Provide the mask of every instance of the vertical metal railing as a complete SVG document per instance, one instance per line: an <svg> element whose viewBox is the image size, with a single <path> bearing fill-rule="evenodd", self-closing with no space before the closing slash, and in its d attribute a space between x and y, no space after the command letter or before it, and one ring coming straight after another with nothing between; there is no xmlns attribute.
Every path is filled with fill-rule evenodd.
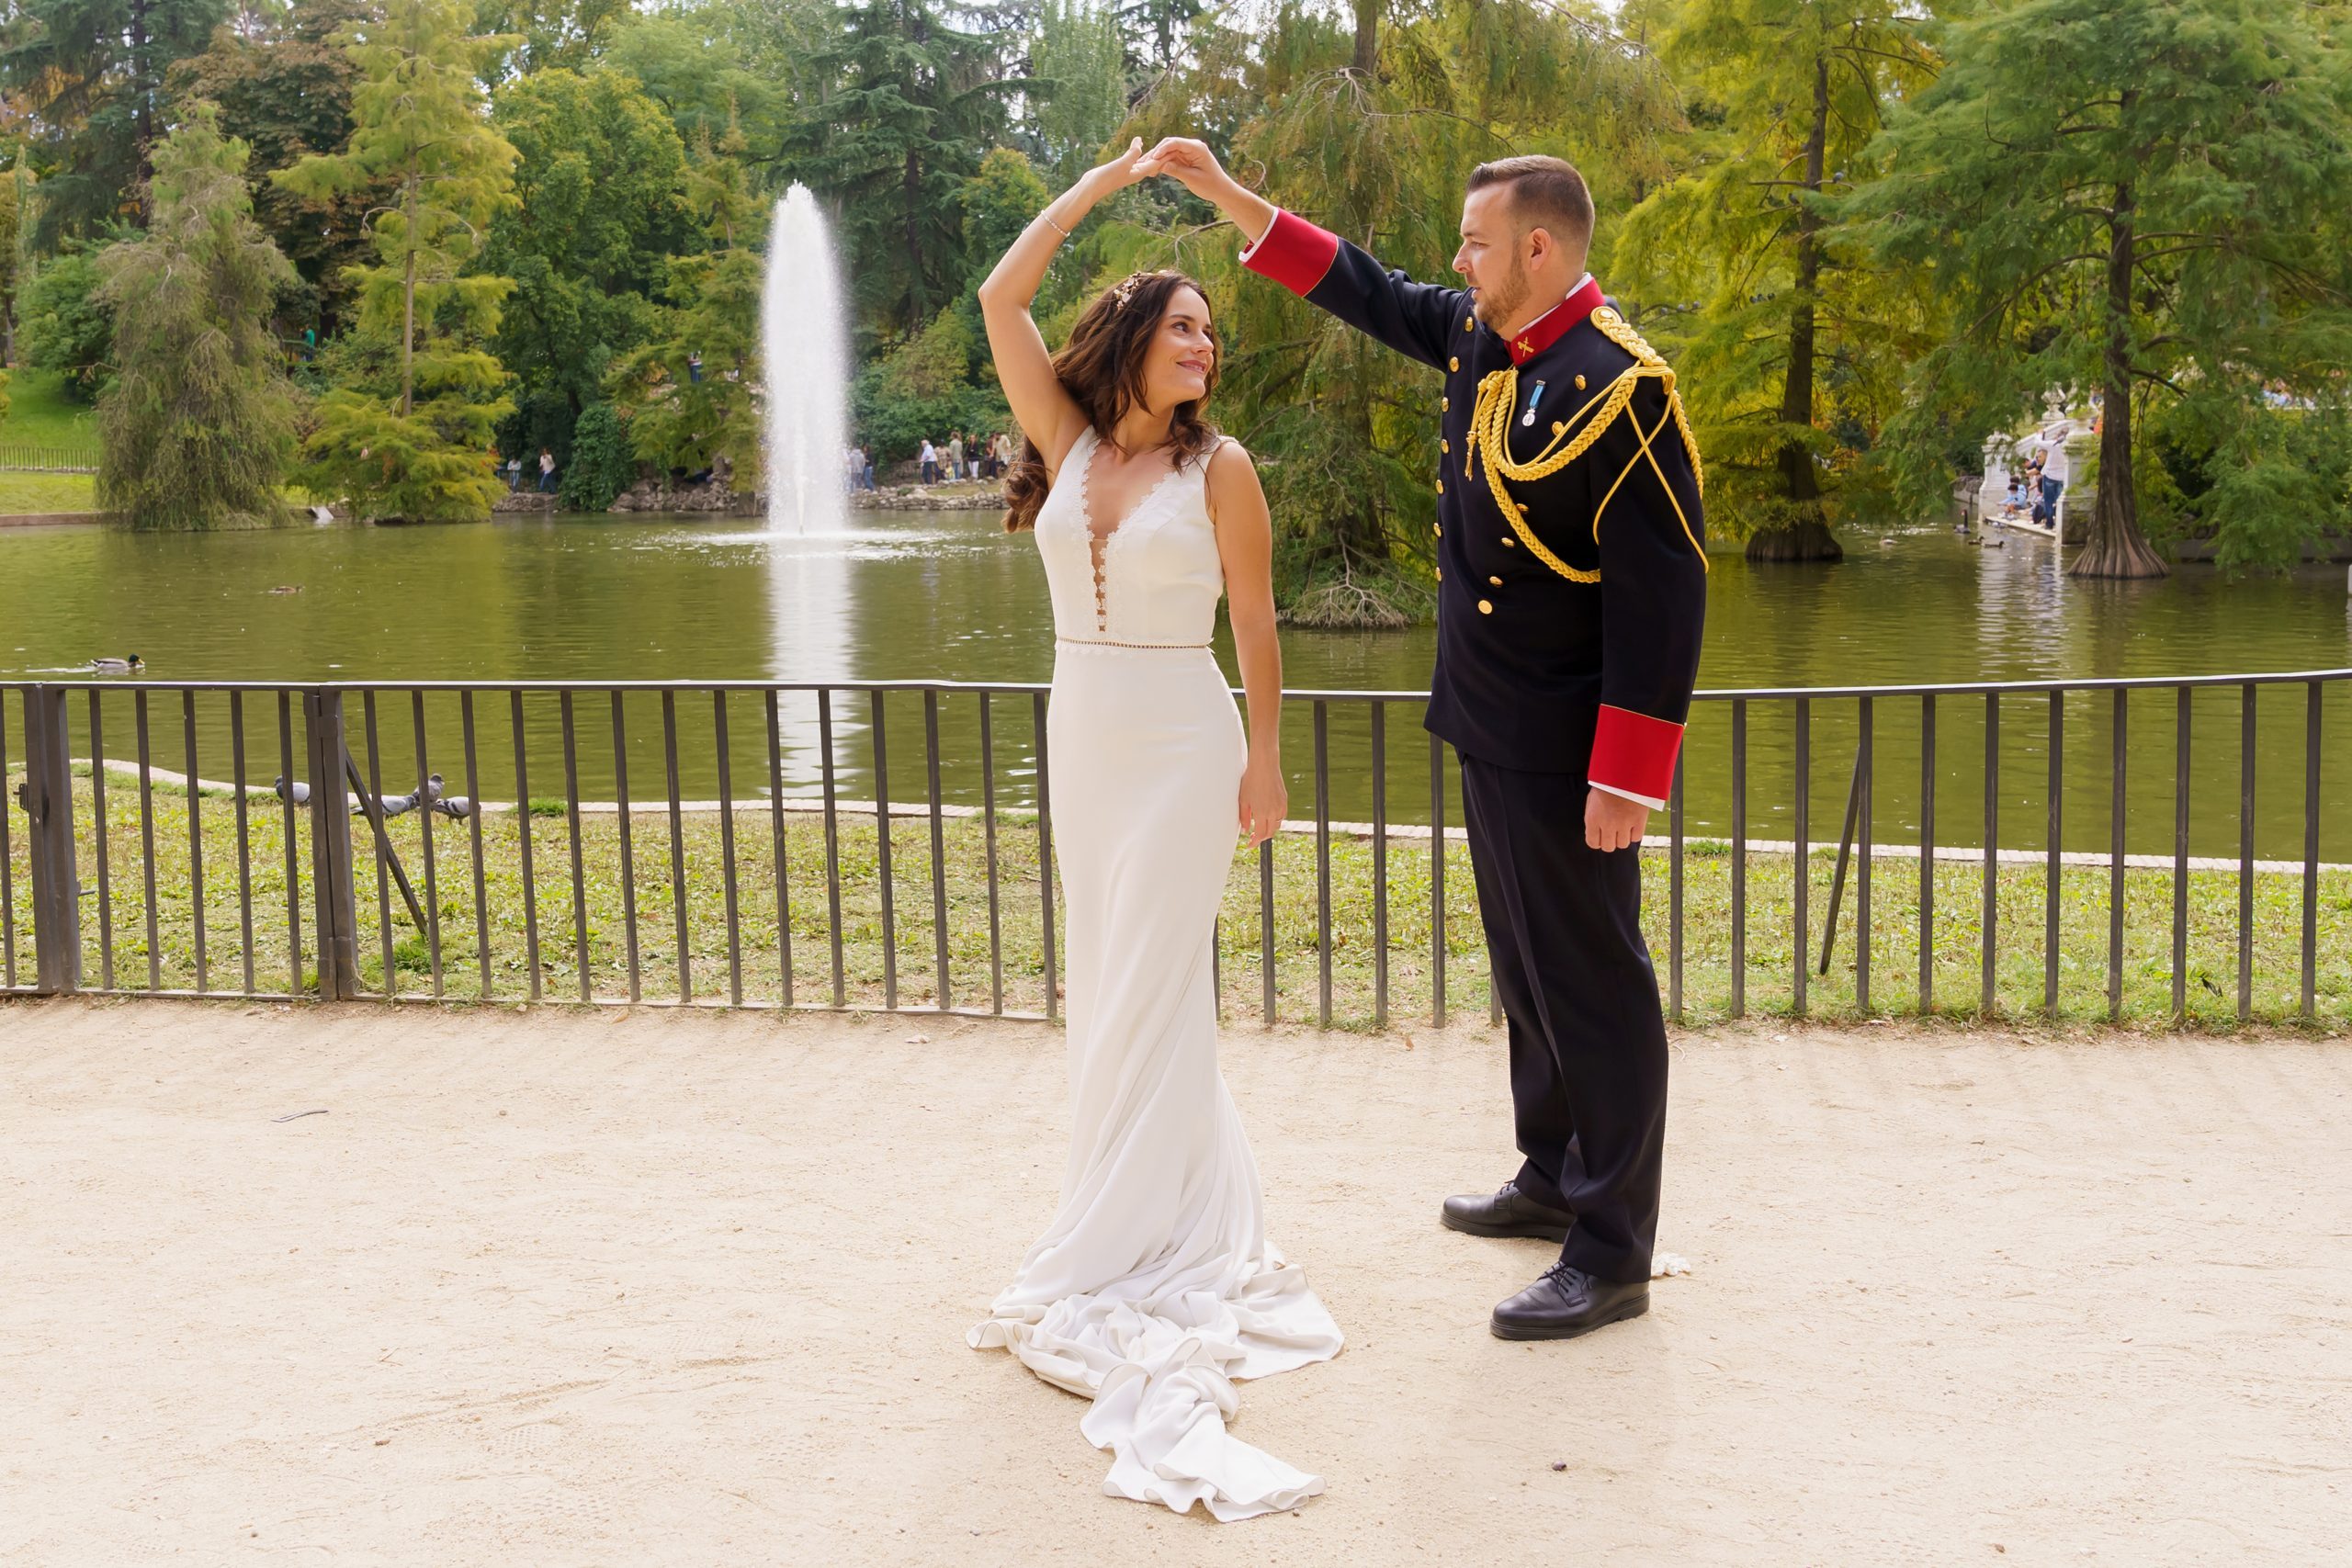
<svg viewBox="0 0 2352 1568"><path fill-rule="evenodd" d="M1055 878L1046 691L1032 684L704 682L288 684L125 682L0 685L0 767L11 787L0 831L0 989L345 998L570 998L695 1005L912 1008L987 1015L1059 1016L1065 914ZM2327 862L2352 783L2324 748L2327 706L2352 701L2352 672L1703 693L1645 858L1655 878L1645 914L1675 1019L1933 1012L1973 960L1972 1013L2237 1021L2352 1015L2351 870ZM1213 973L1227 1016L1361 1028L1449 1020L1481 991L1497 1019L1451 750L1431 736L1424 798L1391 721L1419 713L1413 693L1293 692L1301 821L1238 861L1216 937ZM922 788L893 800L888 719L922 705ZM1950 790L1981 767L1981 829L1939 818ZM2198 741L2235 707L2235 754ZM659 761L659 798L636 800L630 780ZM1582 780L1562 779L1562 814L1580 818ZM1840 828L1834 844L1810 837L1820 804ZM2170 769L2161 714L2132 713L2171 694ZM581 726L577 705L603 694L604 723ZM560 762L560 800L529 793ZM639 856L645 817L667 853ZM1426 832L1428 858L1391 852Z"/></svg>

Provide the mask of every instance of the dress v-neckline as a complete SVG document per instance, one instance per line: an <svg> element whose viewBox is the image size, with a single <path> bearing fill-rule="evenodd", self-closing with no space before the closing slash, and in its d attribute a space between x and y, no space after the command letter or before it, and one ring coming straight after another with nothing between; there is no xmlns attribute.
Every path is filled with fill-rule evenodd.
<svg viewBox="0 0 2352 1568"><path fill-rule="evenodd" d="M1091 485L1091 471L1094 459L1106 443L1090 428L1091 443L1080 471L1079 491L1080 519L1099 555L1102 547L1122 531L1183 468L1182 463L1170 466L1161 475L1141 490L1121 515L1107 527L1097 525Z"/></svg>
<svg viewBox="0 0 2352 1568"><path fill-rule="evenodd" d="M1125 532L1136 517L1182 471L1183 465L1179 462L1138 493L1124 512L1107 529L1097 525L1091 486L1092 463L1105 443L1091 426L1087 434L1090 443L1080 471L1077 499L1079 520L1087 536L1094 596L1097 633L1108 629L1107 557L1111 541Z"/></svg>

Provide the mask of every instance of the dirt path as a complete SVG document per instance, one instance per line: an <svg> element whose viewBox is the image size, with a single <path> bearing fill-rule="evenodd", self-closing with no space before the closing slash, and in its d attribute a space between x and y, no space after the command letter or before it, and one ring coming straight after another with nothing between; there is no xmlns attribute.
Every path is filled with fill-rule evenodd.
<svg viewBox="0 0 2352 1568"><path fill-rule="evenodd" d="M71 1003L0 1008L0 1563L242 1562L616 1564L1631 1562L1742 1564L2324 1562L2352 1554L2352 1042L2107 1039L2061 1043L1890 1029L1708 1034L1677 1043L1664 1243L1695 1270L1657 1285L1651 1316L1570 1345L1507 1346L1486 1334L1486 1312L1547 1261L1541 1244L1471 1241L1435 1226L1436 1199L1509 1174L1500 1040L1481 1031L1380 1039L1237 1031L1225 1059L1263 1168L1272 1225L1351 1336L1338 1361L1243 1388L1238 1433L1329 1481L1301 1512L1225 1528L1104 1497L1076 1401L961 1339L1050 1211L1062 1157L1060 1036L1033 1026L882 1019Z"/></svg>

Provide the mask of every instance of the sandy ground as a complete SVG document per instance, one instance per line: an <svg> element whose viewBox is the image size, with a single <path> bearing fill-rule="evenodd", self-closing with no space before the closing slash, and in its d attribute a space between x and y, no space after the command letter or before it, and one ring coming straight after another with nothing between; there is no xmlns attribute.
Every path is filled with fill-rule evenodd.
<svg viewBox="0 0 2352 1568"><path fill-rule="evenodd" d="M1486 1313L1548 1260L1543 1244L1465 1239L1435 1225L1438 1197L1497 1181L1510 1167L1500 1041L1482 1029L1380 1039L1237 1031L1225 1059L1262 1164L1272 1224L1351 1336L1338 1361L1243 1388L1238 1432L1329 1482L1300 1512L1225 1528L1099 1495L1105 1461L1078 1434L1080 1403L961 1339L1050 1211L1063 1153L1061 1039L1038 1026L889 1019L62 1003L0 1008L0 1563L243 1562L611 1564L1619 1562L1774 1564L2345 1562L2352 1551L2352 1043L1753 1031L1677 1042L1664 1242L1695 1270L1657 1285L1650 1316L1569 1345L1504 1345L1486 1333Z"/></svg>

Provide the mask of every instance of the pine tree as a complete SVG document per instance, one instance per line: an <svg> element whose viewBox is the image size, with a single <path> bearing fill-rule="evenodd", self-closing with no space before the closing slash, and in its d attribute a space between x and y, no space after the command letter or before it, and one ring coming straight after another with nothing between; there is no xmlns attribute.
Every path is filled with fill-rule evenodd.
<svg viewBox="0 0 2352 1568"><path fill-rule="evenodd" d="M919 330L962 283L966 270L956 197L989 146L1001 140L1007 118L1006 99L1034 84L1005 74L1003 49L994 38L951 28L928 0L864 0L842 11L840 40L813 62L830 85L786 138L786 172L838 206L844 246L865 262L852 280L861 303L904 333Z"/></svg>
<svg viewBox="0 0 2352 1568"><path fill-rule="evenodd" d="M2278 504L2299 487L2291 405L2339 406L2352 284L2344 231L2344 192L2352 186L2352 70L2314 11L2294 0L2025 0L1955 28L1944 73L1887 135L1888 175L1854 197L1849 209L1885 260L1929 269L1957 307L1958 331L1917 367L1914 411L1897 423L1921 496L1936 489L1947 453L2038 412L2053 389L2100 399L2098 496L2075 575L2144 578L2165 570L2142 530L2141 494L2163 471L2136 434L2154 414L2202 452L2208 493L2191 521L2217 535L2223 560L2282 559L2325 513ZM2283 385L2290 408L2272 408L2266 394Z"/></svg>
<svg viewBox="0 0 2352 1568"><path fill-rule="evenodd" d="M390 182L395 203L375 218L372 232L379 265L353 268L360 300L359 334L378 349L375 373L331 391L320 401L306 448L310 488L347 494L370 515L435 521L484 515L499 491L491 443L495 423L513 406L502 394L507 373L482 345L495 333L512 279L468 270L492 214L511 204L514 150L487 119L479 73L484 61L512 39L470 34L471 0L391 0L381 17L358 23L340 36L359 75L353 96L353 133L344 152L309 156L272 177L288 189L317 199Z"/></svg>
<svg viewBox="0 0 2352 1568"><path fill-rule="evenodd" d="M267 318L276 291L295 281L294 271L254 218L244 175L248 151L243 142L220 136L216 107L198 101L181 126L155 147L146 234L111 246L98 259L105 279L99 299L114 310L114 377L97 403L101 454L96 493L101 508L137 529L196 530L232 521L279 521L288 512L277 490L293 446L298 411Z"/></svg>
<svg viewBox="0 0 2352 1568"><path fill-rule="evenodd" d="M65 236L95 236L109 222L136 218L132 204L148 181L150 151L166 127L163 106L165 73L173 62L202 51L229 10L227 0L23 0L10 7L9 44L0 51L0 83L35 115L41 198L36 218L35 248L46 254Z"/></svg>
<svg viewBox="0 0 2352 1568"><path fill-rule="evenodd" d="M732 128L719 142L701 138L688 173L688 201L707 239L707 251L670 260L664 291L669 304L654 337L623 359L613 376L612 389L639 457L663 469L694 472L724 466L738 491L755 488L762 438L754 390L760 376L760 312L764 267L755 245L763 231L764 213L747 179L741 130Z"/></svg>
<svg viewBox="0 0 2352 1568"><path fill-rule="evenodd" d="M298 193L269 177L307 156L340 150L352 133L351 102L356 70L337 35L368 16L368 0L297 0L251 29L221 28L208 51L174 65L169 78L175 100L206 99L219 105L222 133L243 140L252 149L247 178L254 185L254 215L308 286L280 304L286 317L325 338L343 329L351 311L349 269L372 254L368 214L398 198L388 181L314 197Z"/></svg>
<svg viewBox="0 0 2352 1568"><path fill-rule="evenodd" d="M1885 385L1904 342L1902 295L1830 248L1823 194L1850 188L1868 175L1863 153L1890 105L1924 85L1934 70L1915 8L1894 0L1830 5L1825 0L1684 0L1666 16L1659 47L1702 124L1683 152L1689 164L1625 218L1617 283L1640 282L1653 298L1697 301L1695 312L1666 318L1653 328L1682 378L1712 478L1710 526L1747 536L1750 560L1836 559L1840 554L1824 502L1838 417L1851 415L1821 383L1827 369L1847 388Z"/></svg>

